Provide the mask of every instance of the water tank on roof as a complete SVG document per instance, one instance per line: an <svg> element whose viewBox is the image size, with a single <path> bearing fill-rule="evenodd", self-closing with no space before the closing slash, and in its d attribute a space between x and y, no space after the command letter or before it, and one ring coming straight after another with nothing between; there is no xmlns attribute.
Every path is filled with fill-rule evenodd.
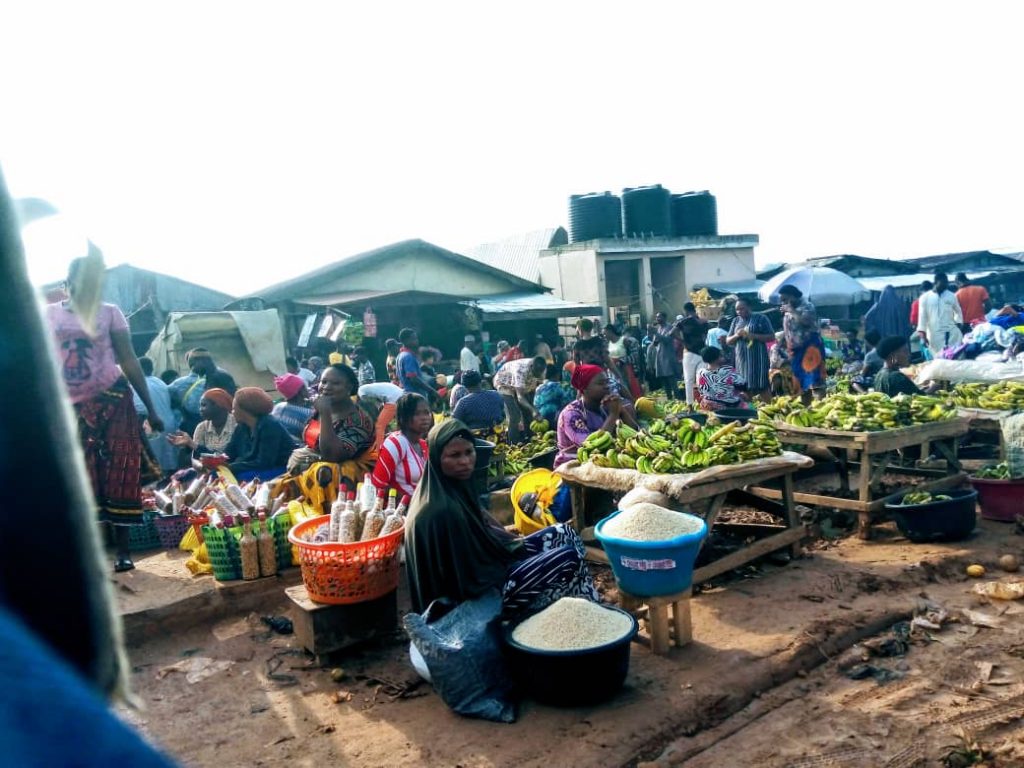
<svg viewBox="0 0 1024 768"><path fill-rule="evenodd" d="M569 226L570 242L577 242L603 238L621 237L621 202L619 197L607 191L602 194L592 193L571 196L569 208Z"/></svg>
<svg viewBox="0 0 1024 768"><path fill-rule="evenodd" d="M660 185L624 189L622 197L622 231L628 237L659 236L669 236L671 232L671 215L670 192Z"/></svg>
<svg viewBox="0 0 1024 768"><path fill-rule="evenodd" d="M680 236L718 235L716 197L706 190L672 195L671 202L672 236Z"/></svg>

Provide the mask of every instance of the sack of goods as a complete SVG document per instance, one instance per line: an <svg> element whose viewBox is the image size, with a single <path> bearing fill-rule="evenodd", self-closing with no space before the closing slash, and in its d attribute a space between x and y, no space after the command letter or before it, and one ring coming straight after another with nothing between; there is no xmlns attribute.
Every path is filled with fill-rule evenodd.
<svg viewBox="0 0 1024 768"><path fill-rule="evenodd" d="M624 540L637 541L665 541L677 538L685 534L698 533L703 526L701 520L693 516L676 512L651 503L637 503L608 520L602 528L603 534Z"/></svg>
<svg viewBox="0 0 1024 768"><path fill-rule="evenodd" d="M627 615L619 611L610 609L586 599L574 597L563 597L548 607L519 624L512 634L512 639L517 643L528 648L547 651L582 650L600 647L624 638L633 631L634 624Z"/></svg>

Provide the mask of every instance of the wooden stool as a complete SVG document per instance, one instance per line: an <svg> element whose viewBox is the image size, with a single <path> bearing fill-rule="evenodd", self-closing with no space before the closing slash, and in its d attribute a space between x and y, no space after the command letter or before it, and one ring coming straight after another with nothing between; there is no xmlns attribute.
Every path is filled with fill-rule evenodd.
<svg viewBox="0 0 1024 768"><path fill-rule="evenodd" d="M638 617L644 617L652 652L659 655L667 655L670 644L670 635L676 647L682 647L692 642L692 627L690 601L691 595L690 590L672 595L653 597L634 596L620 590L622 607ZM671 633L669 621L669 607L672 611Z"/></svg>
<svg viewBox="0 0 1024 768"><path fill-rule="evenodd" d="M301 584L286 589L285 593L293 604L292 615L296 639L309 651L317 656L319 664L326 665L331 655L352 645L389 634L397 628L397 589L376 600L346 605L329 605L316 603L309 599L305 586Z"/></svg>

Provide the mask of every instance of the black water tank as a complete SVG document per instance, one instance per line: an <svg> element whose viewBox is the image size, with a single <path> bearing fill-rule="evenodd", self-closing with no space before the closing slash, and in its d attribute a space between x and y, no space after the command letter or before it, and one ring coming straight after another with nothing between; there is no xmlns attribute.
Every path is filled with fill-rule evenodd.
<svg viewBox="0 0 1024 768"><path fill-rule="evenodd" d="M659 185L624 189L622 197L622 232L628 237L651 236L669 236L671 232L671 214L670 191Z"/></svg>
<svg viewBox="0 0 1024 768"><path fill-rule="evenodd" d="M578 242L602 238L621 237L621 199L607 191L602 194L592 193L571 196L569 208L569 226L570 242Z"/></svg>
<svg viewBox="0 0 1024 768"><path fill-rule="evenodd" d="M671 202L672 236L687 236L718 235L716 198L707 190L672 195Z"/></svg>

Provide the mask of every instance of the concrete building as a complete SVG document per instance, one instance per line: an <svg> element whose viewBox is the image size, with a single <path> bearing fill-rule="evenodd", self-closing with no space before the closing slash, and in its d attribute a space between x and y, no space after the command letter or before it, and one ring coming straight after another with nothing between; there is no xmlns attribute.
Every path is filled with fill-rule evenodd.
<svg viewBox="0 0 1024 768"><path fill-rule="evenodd" d="M597 304L604 308L606 320L619 320L631 325L646 323L660 310L672 316L679 314L693 289L721 284L743 284L755 280L754 249L759 240L757 235L710 235L689 237L615 238L594 240L553 247L539 252L540 281L565 300L586 304Z"/></svg>

